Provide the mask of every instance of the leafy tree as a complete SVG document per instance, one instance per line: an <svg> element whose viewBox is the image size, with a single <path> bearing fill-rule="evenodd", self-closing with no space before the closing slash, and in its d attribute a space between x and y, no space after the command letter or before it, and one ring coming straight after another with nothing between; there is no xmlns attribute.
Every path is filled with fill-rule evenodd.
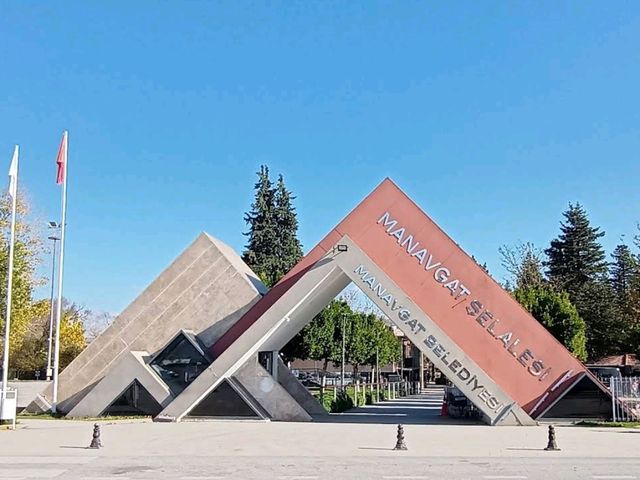
<svg viewBox="0 0 640 480"><path fill-rule="evenodd" d="M255 196L250 212L245 214L245 221L249 227L249 231L244 234L249 238L242 257L245 262L260 278L266 286L271 287L279 280L279 272L277 266L277 260L278 238L277 233L278 227L275 212L275 195L272 183L269 177L269 168L263 165L258 173L258 180L255 185Z"/></svg>
<svg viewBox="0 0 640 480"><path fill-rule="evenodd" d="M543 265L541 252L530 242L517 244L515 247L505 246L500 247L499 251L503 268L509 273L511 277L508 281L508 285L513 285L515 289L522 289L532 287L539 287L543 285L545 281L542 269Z"/></svg>
<svg viewBox="0 0 640 480"><path fill-rule="evenodd" d="M31 371L45 369L47 361L48 341L50 314L50 303L48 299L35 302L30 305L29 316L30 320L21 344L21 349L11 357L11 368L17 371ZM86 346L86 341L84 331L84 323L91 314L89 310L83 309L75 304L63 300L63 305L60 332L60 370L64 369Z"/></svg>
<svg viewBox="0 0 640 480"><path fill-rule="evenodd" d="M321 311L304 329L304 341L308 348L309 353L308 358L323 362L323 370L327 370L328 362L334 358L337 348L336 341L340 335L336 333L339 324L341 324L342 316L351 313L346 303L334 300L330 304Z"/></svg>
<svg viewBox="0 0 640 480"><path fill-rule="evenodd" d="M16 227L16 238L14 250L10 344L10 361L12 366L16 353L22 349L25 336L28 330L30 321L32 293L35 287L42 282L36 274L39 258L42 251L42 244L29 217L29 206L23 195L19 191L17 204ZM0 273L0 355L2 355L4 341L6 309L11 211L12 207L9 195L5 195L0 198Z"/></svg>
<svg viewBox="0 0 640 480"><path fill-rule="evenodd" d="M555 292L551 288L543 286L530 286L516 289L514 295L517 301L522 305L562 343L577 358L583 362L587 357L586 342L586 328L585 323L581 318L569 299L568 294Z"/></svg>
<svg viewBox="0 0 640 480"><path fill-rule="evenodd" d="M370 358L367 363L373 367L376 365L376 354L377 356L377 362L379 366L387 365L399 359L401 352L400 341L393 332L393 329L386 324L381 318L373 315L372 330L372 335L375 339L374 350L372 350Z"/></svg>

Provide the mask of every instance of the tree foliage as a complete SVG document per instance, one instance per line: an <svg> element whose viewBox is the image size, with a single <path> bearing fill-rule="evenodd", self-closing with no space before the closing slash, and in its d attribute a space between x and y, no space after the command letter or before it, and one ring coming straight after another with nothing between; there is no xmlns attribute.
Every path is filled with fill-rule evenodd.
<svg viewBox="0 0 640 480"><path fill-rule="evenodd" d="M549 280L557 291L566 291L587 327L587 347L590 358L595 359L608 354L619 353L625 342L622 321L616 306L614 294L607 276L608 266L604 250L599 239L605 235L599 228L591 225L586 212L580 204L570 204L568 210L563 213L565 220L561 222L560 235L552 241L549 248L545 250L547 257L545 264Z"/></svg>
<svg viewBox="0 0 640 480"><path fill-rule="evenodd" d="M11 360L11 367L18 372L40 370L47 364L49 325L51 312L49 300L39 300L30 305L30 322L21 343L21 349L15 353ZM62 371L86 346L84 327L84 322L91 312L76 305L63 301L63 308L60 329L60 341L59 366Z"/></svg>
<svg viewBox="0 0 640 480"><path fill-rule="evenodd" d="M344 334L345 362L352 365L356 373L362 365L376 366L376 362L381 365L385 365L397 360L400 354L400 348L399 343L392 330L374 313L361 312L352 310L346 300L334 300L317 315L299 334L301 348L298 351L298 355L289 358L310 359L323 362L323 370L327 369L329 362L339 366L342 361L342 347Z"/></svg>
<svg viewBox="0 0 640 480"><path fill-rule="evenodd" d="M297 236L298 226L297 215L292 201L296 199L287 188L284 182L283 176L279 175L274 194L275 204L275 216L277 228L277 256L275 276L279 279L295 266L303 256L302 246Z"/></svg>
<svg viewBox="0 0 640 480"><path fill-rule="evenodd" d="M275 198L273 185L269 177L269 168L263 165L258 173L258 180L255 185L255 197L250 211L245 214L245 221L249 227L249 231L244 234L249 238L242 257L247 264L269 288L279 280L277 268L277 225L275 215Z"/></svg>
<svg viewBox="0 0 640 480"><path fill-rule="evenodd" d="M42 282L36 274L42 247L39 235L29 219L30 207L21 191L18 195L16 214L16 238L14 250L10 343L10 367L14 364L13 360L18 352L22 350L25 336L28 332L31 319L31 308L33 289ZM9 250L11 215L12 206L11 199L7 194L0 198L0 229L2 233L0 237L0 335L2 342L0 346L0 353L3 349L5 329L9 255Z"/></svg>
<svg viewBox="0 0 640 480"><path fill-rule="evenodd" d="M575 356L582 361L587 360L586 339L586 324L580 317L576 309L572 304L567 293L557 293L547 286L538 286L528 286L515 289L514 294L515 298L522 305L542 324Z"/></svg>
<svg viewBox="0 0 640 480"><path fill-rule="evenodd" d="M9 361L9 368L15 374L26 371L31 372L46 368L50 315L50 300L34 300L33 296L36 288L46 282L36 274L44 251L42 240L42 233L31 218L28 203L20 191L17 199L16 238L14 253ZM60 332L60 369L66 367L86 346L83 324L90 312L75 305L64 303ZM4 325L6 312L11 206L10 198L5 195L0 201L0 275L0 355L2 354L4 339Z"/></svg>
<svg viewBox="0 0 640 480"><path fill-rule="evenodd" d="M570 299L575 297L585 284L602 280L606 276L608 267L604 250L598 240L606 234L597 227L591 226L586 212L580 204L570 204L568 210L563 213L565 221L561 222L561 232L557 239L552 240L549 248L544 251L548 258L545 263L549 280L560 289L569 293Z"/></svg>
<svg viewBox="0 0 640 480"><path fill-rule="evenodd" d="M258 174L258 180L254 186L255 196L250 211L245 214L245 221L250 229L244 234L249 238L242 258L247 264L261 279L266 286L270 287L277 283L302 257L302 247L297 237L298 223L297 216L293 202L295 198L286 187L283 176L279 175L275 188L269 176L269 167L262 165Z"/></svg>

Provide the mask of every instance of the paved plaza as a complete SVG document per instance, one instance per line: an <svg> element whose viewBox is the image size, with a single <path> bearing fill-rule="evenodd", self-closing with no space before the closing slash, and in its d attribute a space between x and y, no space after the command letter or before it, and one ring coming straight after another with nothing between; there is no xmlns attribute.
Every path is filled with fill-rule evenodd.
<svg viewBox="0 0 640 480"><path fill-rule="evenodd" d="M560 452L543 451L547 441L547 426L529 427L489 427L481 424L443 422L439 420L438 391L426 395L406 398L359 409L340 415L334 415L325 423L292 423L249 421L220 421L169 423L138 421L101 421L103 449L87 450L92 437L92 422L60 420L21 420L17 432L0 431L0 479L34 479L97 480L106 478L123 480L164 479L202 480L209 479L291 479L315 480L361 479L412 480L447 478L456 479L640 479L640 430L580 427L560 425L556 428ZM398 422L404 423L408 452L394 451Z"/></svg>

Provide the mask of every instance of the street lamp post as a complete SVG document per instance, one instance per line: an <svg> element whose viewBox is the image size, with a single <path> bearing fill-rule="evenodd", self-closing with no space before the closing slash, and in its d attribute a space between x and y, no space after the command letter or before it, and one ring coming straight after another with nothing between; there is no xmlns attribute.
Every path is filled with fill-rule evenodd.
<svg viewBox="0 0 640 480"><path fill-rule="evenodd" d="M346 319L346 315L342 315L342 350L341 373L341 389L344 390L345 376L345 331Z"/></svg>
<svg viewBox="0 0 640 480"><path fill-rule="evenodd" d="M57 242L61 239L54 235L48 237L48 239L53 241L52 264L51 289L50 306L50 320L49 324L48 347L47 360L46 377L47 381L51 380L52 372L52 363L51 365L52 355L53 327L54 321L54 289L56 265L56 250ZM59 229L60 225L56 222L50 221L48 225L49 229Z"/></svg>

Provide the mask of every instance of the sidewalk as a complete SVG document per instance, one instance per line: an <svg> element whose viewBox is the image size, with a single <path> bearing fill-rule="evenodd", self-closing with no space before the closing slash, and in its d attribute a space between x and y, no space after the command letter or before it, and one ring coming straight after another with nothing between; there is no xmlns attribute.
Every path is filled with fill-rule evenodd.
<svg viewBox="0 0 640 480"><path fill-rule="evenodd" d="M278 456L297 457L316 456L361 457L398 455L392 449L396 439L396 421L392 424L298 423L223 421L164 423L121 421L109 424L102 421L102 441L105 448L91 454L103 456L162 456L166 455L209 456ZM483 425L452 424L415 425L407 424L404 430L410 456L447 457L549 457L578 457L587 456L610 457L637 457L640 446L640 429L597 428L560 426L556 428L558 444L562 451L549 453L543 450L547 443L547 427L491 427ZM59 420L21 420L17 431L0 430L0 457L15 456L86 456L94 422Z"/></svg>

